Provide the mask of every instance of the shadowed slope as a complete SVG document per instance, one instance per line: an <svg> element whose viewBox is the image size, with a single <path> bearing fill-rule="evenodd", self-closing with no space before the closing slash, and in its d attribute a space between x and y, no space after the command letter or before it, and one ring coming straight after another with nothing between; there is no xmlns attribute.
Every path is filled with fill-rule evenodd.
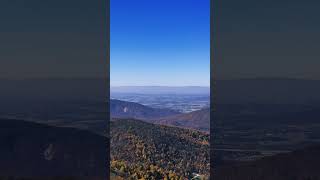
<svg viewBox="0 0 320 180"><path fill-rule="evenodd" d="M106 167L105 163L108 151L107 140L105 137L97 135L87 131L68 128L55 127L29 122L18 120L0 119L0 175L29 176L77 176L106 177Z"/></svg>

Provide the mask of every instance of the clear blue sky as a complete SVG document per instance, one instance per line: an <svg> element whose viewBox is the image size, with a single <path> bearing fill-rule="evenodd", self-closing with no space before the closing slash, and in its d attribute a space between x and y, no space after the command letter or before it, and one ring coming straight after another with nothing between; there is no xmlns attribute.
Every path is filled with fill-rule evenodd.
<svg viewBox="0 0 320 180"><path fill-rule="evenodd" d="M129 86L133 85L142 86L154 85L167 86L209 86L210 82L210 57L209 48L210 28L209 17L210 13L209 0L111 0L111 32L111 50L111 86Z"/></svg>

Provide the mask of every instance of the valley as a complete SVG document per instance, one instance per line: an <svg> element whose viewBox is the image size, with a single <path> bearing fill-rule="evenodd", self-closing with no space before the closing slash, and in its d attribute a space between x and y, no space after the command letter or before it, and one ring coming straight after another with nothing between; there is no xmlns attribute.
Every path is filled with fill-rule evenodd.
<svg viewBox="0 0 320 180"><path fill-rule="evenodd" d="M320 141L320 135L318 130L320 126L318 122L319 118L319 106L316 104L312 105L268 104L221 104L217 106L215 114L215 120L213 121L215 136L214 142L215 146L215 153L217 158L216 163L217 166L230 162L241 161L239 162L254 161L266 156L271 156L280 153L290 152L294 150L318 144Z"/></svg>
<svg viewBox="0 0 320 180"><path fill-rule="evenodd" d="M183 113L187 113L206 108L208 108L210 105L209 89L206 89L206 93L190 94L184 94L181 92L176 92L170 94L170 92L161 93L161 94L154 92L149 94L139 93L121 92L123 91L111 93L111 98L120 100L125 101L138 103L147 106L154 108L161 109L169 109ZM183 89L179 90L183 92Z"/></svg>

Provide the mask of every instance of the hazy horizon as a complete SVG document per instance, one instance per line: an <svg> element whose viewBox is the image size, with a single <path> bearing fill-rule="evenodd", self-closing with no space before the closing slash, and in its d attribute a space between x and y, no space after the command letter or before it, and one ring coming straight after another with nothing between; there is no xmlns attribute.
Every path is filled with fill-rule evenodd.
<svg viewBox="0 0 320 180"><path fill-rule="evenodd" d="M198 86L111 86L110 89L111 93L124 93L143 94L191 94L204 94L209 95L210 93L210 87Z"/></svg>
<svg viewBox="0 0 320 180"><path fill-rule="evenodd" d="M195 87L206 88L210 88L210 86L204 86L188 85L177 86L171 85L173 86L163 85L131 85L133 86L129 85L120 85L118 86L110 86L110 88L125 87L156 87L154 88L159 87L163 87L176 88L180 88Z"/></svg>

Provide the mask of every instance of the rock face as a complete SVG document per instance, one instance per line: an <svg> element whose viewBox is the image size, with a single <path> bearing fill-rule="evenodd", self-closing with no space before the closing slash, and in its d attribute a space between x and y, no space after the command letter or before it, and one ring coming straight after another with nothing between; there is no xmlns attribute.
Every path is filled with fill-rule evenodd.
<svg viewBox="0 0 320 180"><path fill-rule="evenodd" d="M104 137L87 131L68 128L54 127L20 120L0 119L0 174L4 176L8 176L12 175L17 176L24 176L28 177L33 176L74 176L79 177L86 176L95 177L101 179L107 175L106 164L108 149L107 139Z"/></svg>

